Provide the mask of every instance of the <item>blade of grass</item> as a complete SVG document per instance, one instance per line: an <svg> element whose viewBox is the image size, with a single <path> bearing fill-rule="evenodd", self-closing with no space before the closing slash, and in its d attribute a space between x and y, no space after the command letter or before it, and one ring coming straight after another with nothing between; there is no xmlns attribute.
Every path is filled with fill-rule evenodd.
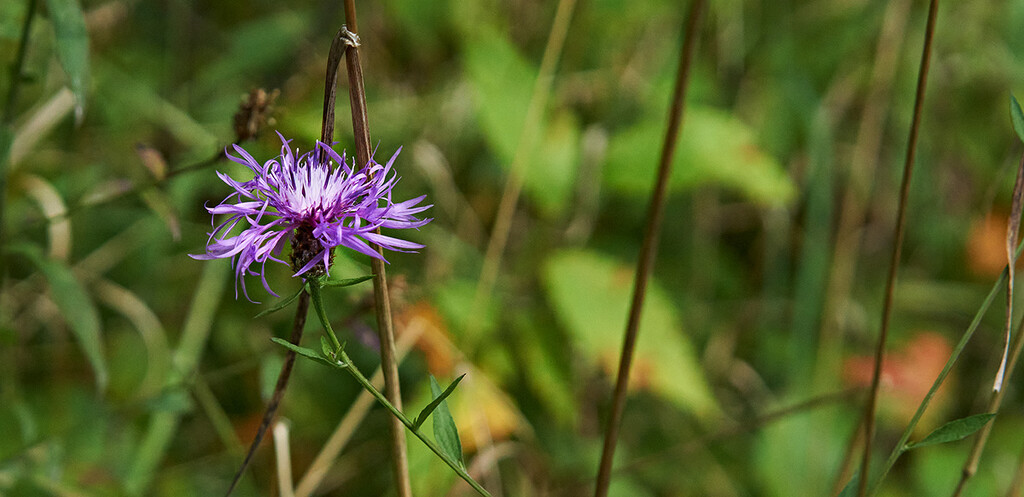
<svg viewBox="0 0 1024 497"><path fill-rule="evenodd" d="M483 264L471 307L466 332L467 336L474 336L489 305L490 298L499 273L504 250L511 230L512 221L525 180L526 169L535 146L547 101L550 96L555 70L561 55L575 8L576 0L559 0L556 12L541 61L540 69L526 110L526 114L509 170L509 175L501 197L493 228L486 250Z"/></svg>
<svg viewBox="0 0 1024 497"><path fill-rule="evenodd" d="M1022 210L1024 206L1024 157L1023 155L1018 170L1013 191L1011 212L1007 235L1007 296L1005 348L999 369L997 373L987 412L998 413L1005 391L1005 385L1011 378L1022 348L1021 332L1024 331L1024 320L1018 330L1011 350L1010 338L1012 322L1013 284L1016 261L1013 250L1018 243L1018 233ZM993 423L988 423L980 432L962 469L959 482L953 496L958 497L966 487L968 481L976 473L981 456L990 434ZM1012 103L1016 105L1015 98Z"/></svg>
<svg viewBox="0 0 1024 497"><path fill-rule="evenodd" d="M212 261L203 265L203 271L183 326L180 342L172 357L173 371L175 372L168 380L168 387L180 387L184 380L194 372L211 331L215 313L225 289L227 278L224 277L228 268L227 261ZM181 411L156 411L150 419L148 426L137 451L132 460L132 464L124 478L125 494L135 496L144 495L177 430Z"/></svg>
<svg viewBox="0 0 1024 497"><path fill-rule="evenodd" d="M898 213L882 311L881 326L875 356L871 387L865 409L865 444L860 473L861 477L858 489L858 497L864 497L867 493L869 478L878 394L880 386L881 371L889 330L897 274L900 262L906 222L908 201L911 181L929 70L938 5L938 0L930 0L929 9L917 83L913 117L909 132L899 200Z"/></svg>
<svg viewBox="0 0 1024 497"><path fill-rule="evenodd" d="M876 494L886 476L906 449L906 445L910 437L931 401L965 348L968 342L980 325L982 319L995 300L1008 275L1008 269L1004 269L976 313L972 321L951 353L950 357L936 378L905 429L900 439L892 450L883 468L872 489L870 495ZM1024 249L1024 244L1020 244L1014 255L1018 258Z"/></svg>
<svg viewBox="0 0 1024 497"><path fill-rule="evenodd" d="M48 12L53 25L56 39L57 56L69 80L69 85L75 97L75 122L80 124L84 116L85 104L89 73L89 50L88 35L84 15L79 4L78 0L46 0Z"/></svg>
<svg viewBox="0 0 1024 497"><path fill-rule="evenodd" d="M696 48L698 30L705 0L692 0L687 17L680 53L679 65L657 177L650 202L640 256L635 276L633 297L621 352L618 374L605 434L601 460L595 486L595 497L607 497L611 479L612 464L625 404L627 386L647 284L657 252L657 246L663 214L668 181L672 168L673 158L681 127L691 65Z"/></svg>
<svg viewBox="0 0 1024 497"><path fill-rule="evenodd" d="M279 487L279 495L282 497L295 497L291 467L292 467L290 449L288 424L282 421L278 421L273 428L273 435L275 451L275 456Z"/></svg>

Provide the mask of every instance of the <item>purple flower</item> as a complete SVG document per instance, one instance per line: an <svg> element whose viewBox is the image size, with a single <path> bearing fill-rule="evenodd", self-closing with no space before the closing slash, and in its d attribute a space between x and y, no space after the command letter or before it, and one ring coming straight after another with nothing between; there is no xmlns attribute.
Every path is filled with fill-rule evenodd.
<svg viewBox="0 0 1024 497"><path fill-rule="evenodd" d="M278 133L282 141L281 155L261 165L241 147L233 145L238 157L227 153L229 159L252 170L254 178L241 183L218 171L218 176L235 190L218 205L206 209L214 216L226 213L229 217L210 232L205 254L190 256L196 259L232 258L236 279L236 299L238 282L242 283L243 292L248 300L244 278L246 274L260 276L266 291L276 296L266 281L265 264L269 260L292 266L296 276L314 277L329 272L334 247L343 246L375 258L385 260L372 244L394 251L409 252L424 246L416 243L376 233L377 228L419 228L433 219L417 219L417 214L431 207L418 205L426 196L396 203L391 200L392 189L399 179L391 167L401 149L383 166L371 159L367 166L357 171L327 144L317 141L317 150L300 155L289 147L290 142ZM291 265L279 258L286 241L292 244ZM231 235L240 224L241 232Z"/></svg>

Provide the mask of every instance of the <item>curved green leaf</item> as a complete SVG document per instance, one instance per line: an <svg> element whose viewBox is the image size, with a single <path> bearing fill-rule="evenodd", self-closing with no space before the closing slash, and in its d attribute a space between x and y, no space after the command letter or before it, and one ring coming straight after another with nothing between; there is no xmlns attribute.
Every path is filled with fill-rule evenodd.
<svg viewBox="0 0 1024 497"><path fill-rule="evenodd" d="M69 79L69 85L75 97L75 112L77 121L81 121L84 114L88 78L89 74L89 55L88 36L84 16L80 6L77 0L45 0L54 29L56 40L58 58Z"/></svg>
<svg viewBox="0 0 1024 497"><path fill-rule="evenodd" d="M796 188L782 165L759 147L751 128L728 112L709 107L689 106L679 140L669 187L675 191L685 191L709 184L736 191L753 201L768 205L786 204L795 198ZM659 152L664 132L664 118L659 116L641 122L613 135L609 143L604 178L605 184L622 194L648 195L655 178Z"/></svg>
<svg viewBox="0 0 1024 497"><path fill-rule="evenodd" d="M83 287L66 264L46 257L37 246L26 244L18 244L8 248L9 252L24 256L42 273L50 286L52 298L67 322L95 373L97 386L102 391L107 387L108 375L101 334L100 322L98 312L94 304Z"/></svg>
<svg viewBox="0 0 1024 497"><path fill-rule="evenodd" d="M1011 118L1014 130L1021 141L1024 141L1024 113L1017 99L1011 93L1010 110Z"/></svg>

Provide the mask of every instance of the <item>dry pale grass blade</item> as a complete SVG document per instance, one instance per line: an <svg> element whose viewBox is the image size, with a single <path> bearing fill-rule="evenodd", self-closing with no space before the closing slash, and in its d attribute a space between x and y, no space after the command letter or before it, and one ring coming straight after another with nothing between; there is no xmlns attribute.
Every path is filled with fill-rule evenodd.
<svg viewBox="0 0 1024 497"><path fill-rule="evenodd" d="M25 123L19 129L14 138L10 151L9 172L13 171L35 146L53 130L73 109L75 105L75 99L71 89L64 87L59 90L47 101L34 111Z"/></svg>
<svg viewBox="0 0 1024 497"><path fill-rule="evenodd" d="M279 487L279 495L282 497L295 497L292 474L288 423L284 420L278 420L273 427L273 435L275 451L275 457Z"/></svg>
<svg viewBox="0 0 1024 497"><path fill-rule="evenodd" d="M71 223L64 215L67 211L66 204L58 191L52 184L41 177L33 174L24 174L16 177L16 183L36 202L46 218L55 220L48 224L47 229L50 244L48 255L51 259L67 262L71 249Z"/></svg>
<svg viewBox="0 0 1024 497"><path fill-rule="evenodd" d="M134 326L141 336L146 352L147 359L146 363L147 367L145 375L140 383L138 395L143 398L157 394L161 388L165 386L170 367L170 349L165 329L159 319L146 302L129 290L107 279L99 279L92 283L92 289L99 301L120 313Z"/></svg>
<svg viewBox="0 0 1024 497"><path fill-rule="evenodd" d="M527 108L520 136L509 169L509 174L500 201L493 229L487 246L483 265L471 307L467 335L472 335L480 323L480 317L489 306L490 297L499 275L503 255L512 227L512 222L526 177L529 160L538 140L545 109L550 96L554 78L554 72L560 59L576 5L576 0L559 0L556 12L541 61L540 67Z"/></svg>
<svg viewBox="0 0 1024 497"><path fill-rule="evenodd" d="M1008 268L1006 317L1004 343L1004 349L1000 365L992 389L997 392L1001 390L1006 370L1007 361L1010 350L1010 340L1012 325L1015 261L1014 253L1018 243L1020 222L1024 205L1024 156L1018 167L1013 191L1010 215L1008 221L1006 240L1006 252Z"/></svg>

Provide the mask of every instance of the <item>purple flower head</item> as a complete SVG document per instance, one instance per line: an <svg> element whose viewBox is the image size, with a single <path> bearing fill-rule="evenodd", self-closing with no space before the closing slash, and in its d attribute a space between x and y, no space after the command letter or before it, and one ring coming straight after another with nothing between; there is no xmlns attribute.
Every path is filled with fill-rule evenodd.
<svg viewBox="0 0 1024 497"><path fill-rule="evenodd" d="M254 178L241 183L218 171L218 177L235 190L218 205L206 209L214 216L225 214L229 216L209 234L205 254L190 256L196 259L232 258L236 279L236 299L239 281L246 299L245 274L260 276L266 291L276 296L266 281L265 266L268 259L291 266L297 276L311 277L328 273L335 246L344 246L369 256L385 260L371 243L392 251L408 252L424 247L420 244L376 233L379 228L419 228L433 219L417 219L417 214L431 207L418 205L426 196L396 203L392 201L392 190L398 179L391 167L401 149L383 166L371 158L369 164L357 171L347 163L344 153L340 156L327 144L317 141L317 150L300 155L289 147L290 142L278 133L282 141L281 155L261 165L241 147L233 145L238 157L227 153L229 159L252 170ZM279 258L286 241L292 244L291 265ZM231 235L240 224L241 232Z"/></svg>

